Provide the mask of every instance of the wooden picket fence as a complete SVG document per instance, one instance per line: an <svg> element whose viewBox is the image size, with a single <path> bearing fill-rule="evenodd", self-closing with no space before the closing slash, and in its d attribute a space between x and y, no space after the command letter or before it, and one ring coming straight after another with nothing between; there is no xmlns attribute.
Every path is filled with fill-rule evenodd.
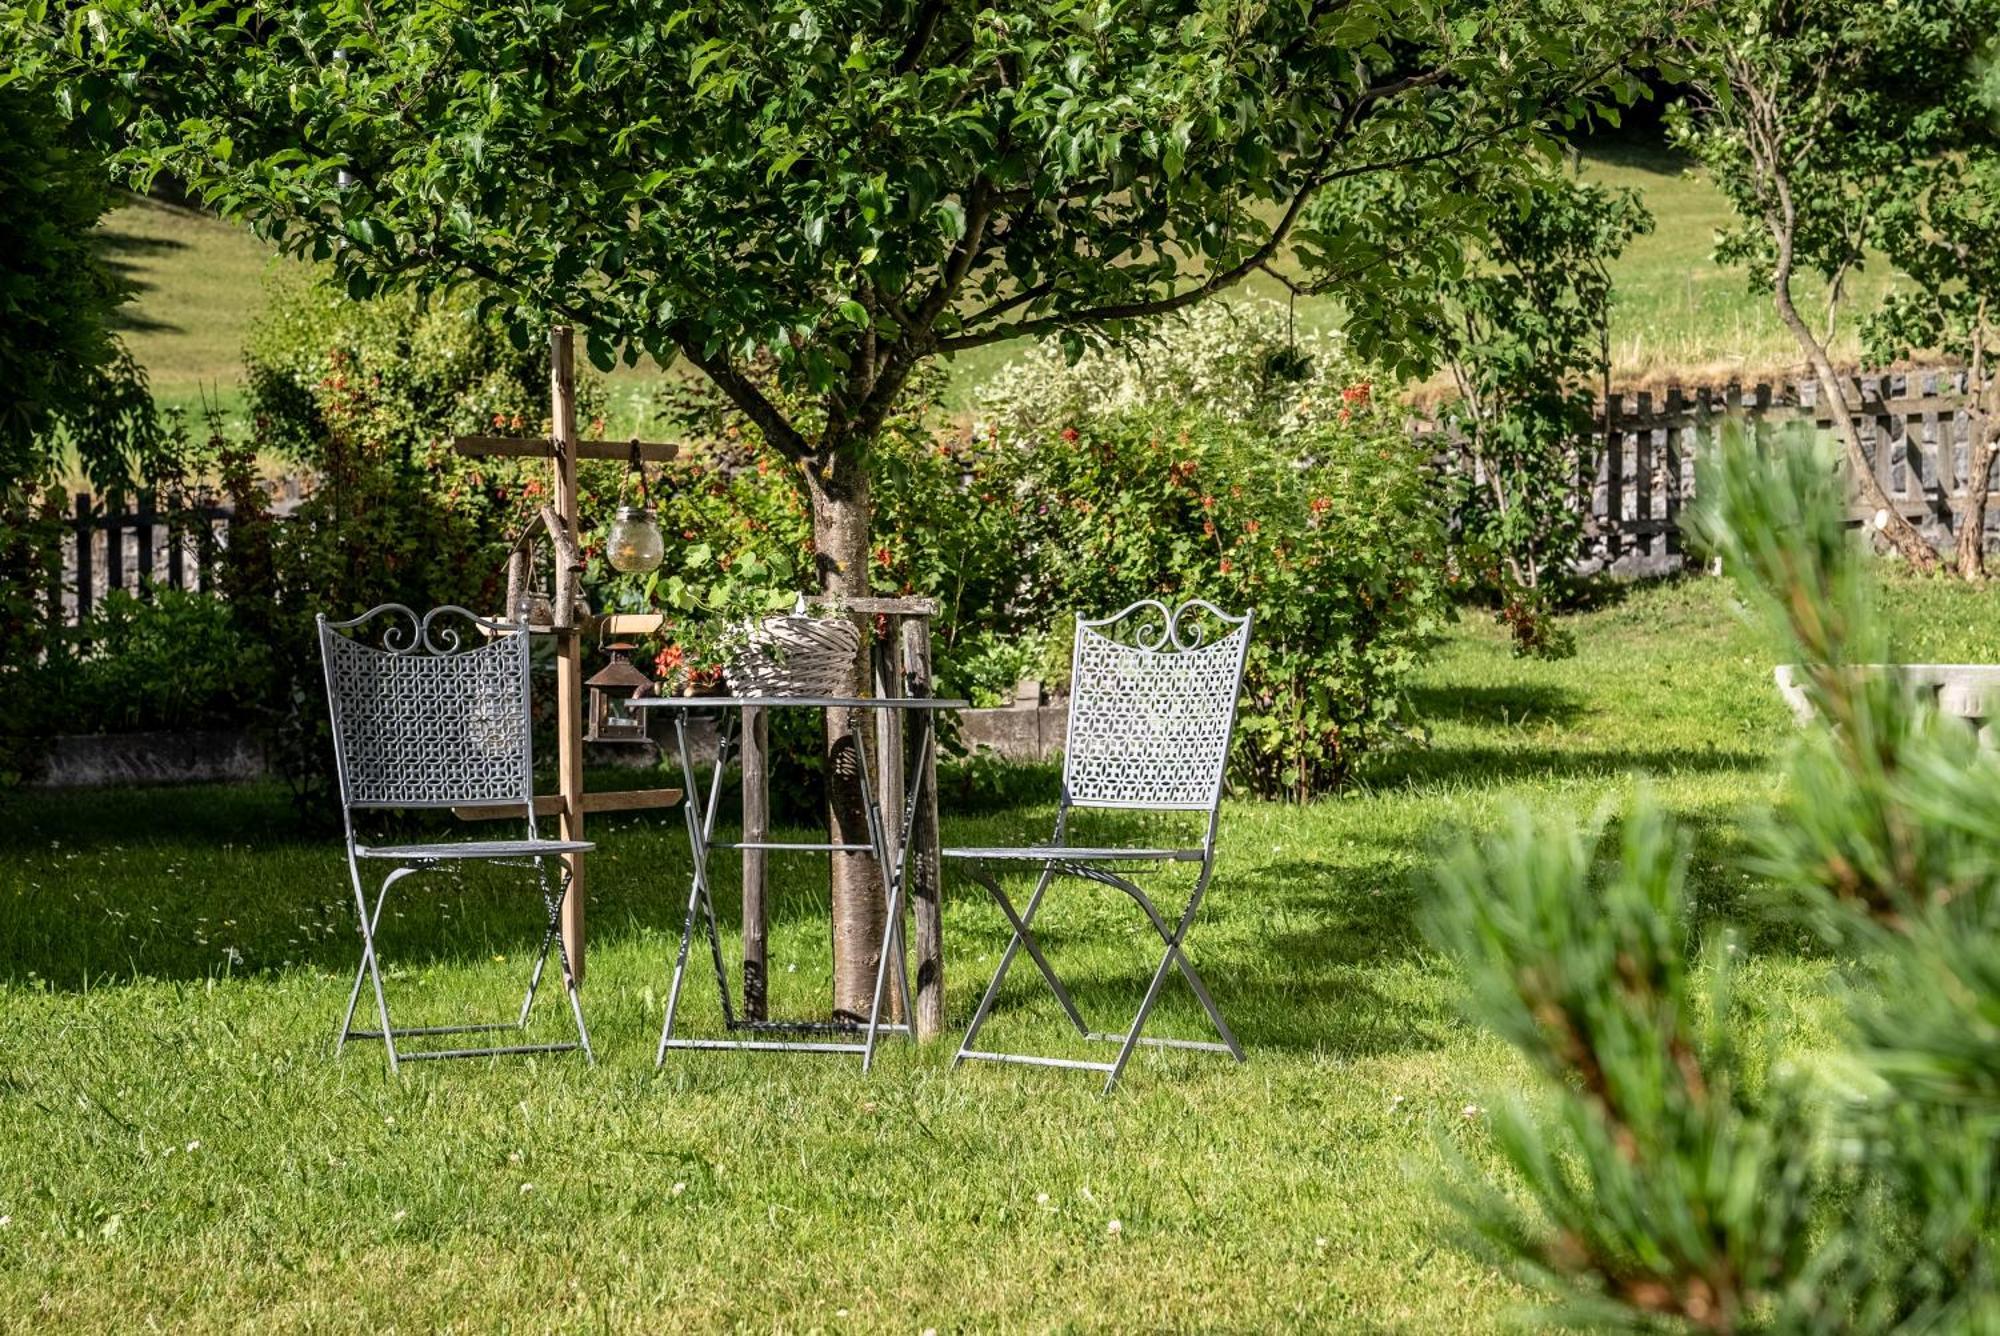
<svg viewBox="0 0 2000 1336"><path fill-rule="evenodd" d="M154 492L144 490L131 497L115 492L101 498L77 492L72 513L66 519L64 588L50 591L50 607L60 607L63 622L78 624L113 590L137 591L148 582L188 591L213 588L218 552L226 545L232 513L228 507L205 503L162 510Z"/></svg>
<svg viewBox="0 0 2000 1336"><path fill-rule="evenodd" d="M1812 378L1796 383L1668 388L1664 393L1613 394L1597 418L1597 461L1589 492L1590 520L1581 569L1638 575L1668 573L1682 566L1681 511L1694 495L1695 460L1729 414L1773 425L1804 420L1829 429L1833 421ZM1941 543L1953 504L1965 491L1969 450L1967 373L1961 368L1856 376L1848 381L1849 398L1873 472L1894 506ZM1988 533L2000 531L2000 505L1987 513ZM1867 523L1873 516L1858 504L1850 514L1854 524Z"/></svg>

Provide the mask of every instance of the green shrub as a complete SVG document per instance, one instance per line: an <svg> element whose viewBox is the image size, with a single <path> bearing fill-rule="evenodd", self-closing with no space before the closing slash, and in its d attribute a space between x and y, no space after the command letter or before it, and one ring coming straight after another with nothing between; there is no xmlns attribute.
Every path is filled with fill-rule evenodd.
<svg viewBox="0 0 2000 1336"><path fill-rule="evenodd" d="M229 604L217 595L152 587L139 596L120 590L112 590L78 630L79 640L89 647L81 655L56 655L48 669L53 692L49 721L65 732L227 729L255 719L270 701L273 669L269 648L250 637L234 617Z"/></svg>

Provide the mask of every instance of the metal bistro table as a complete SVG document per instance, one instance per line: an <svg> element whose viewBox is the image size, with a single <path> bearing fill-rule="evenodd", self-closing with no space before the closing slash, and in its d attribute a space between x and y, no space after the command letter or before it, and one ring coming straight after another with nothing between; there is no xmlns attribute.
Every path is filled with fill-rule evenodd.
<svg viewBox="0 0 2000 1336"><path fill-rule="evenodd" d="M661 1065L669 1048L737 1049L860 1054L867 1073L881 1032L912 1034L908 1013L913 1004L901 920L911 835L936 738L935 712L968 708L966 700L909 697L865 698L841 697L730 696L726 697L653 697L630 700L628 708L672 711L686 795L683 806L691 845L693 877L655 1064ZM716 849L842 854L873 853L882 872L887 918L868 1022L757 1020L737 1017L725 968L708 875L709 854ZM743 709L803 708L908 712L918 721L916 756L896 844L888 845L890 833L874 783L865 743L857 739L856 753L869 840L866 844L806 843L759 841L714 842L713 833L723 781ZM702 1039L673 1037L677 1007L698 916L705 921L727 1032L752 1034L852 1036L844 1042L829 1038L817 1042L752 1038ZM715 766L705 801L696 775L688 735L689 716L699 710L720 712ZM894 955L906 1014L904 1024L882 1023L889 962Z"/></svg>

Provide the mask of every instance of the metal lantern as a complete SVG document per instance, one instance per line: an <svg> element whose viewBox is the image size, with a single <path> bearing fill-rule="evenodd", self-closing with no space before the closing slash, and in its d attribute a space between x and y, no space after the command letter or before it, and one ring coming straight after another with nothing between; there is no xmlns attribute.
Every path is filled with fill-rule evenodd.
<svg viewBox="0 0 2000 1336"><path fill-rule="evenodd" d="M647 573L659 568L664 556L664 539L650 509L640 506L620 506L607 534L605 546L606 555L613 568L623 573Z"/></svg>
<svg viewBox="0 0 2000 1336"><path fill-rule="evenodd" d="M648 736L644 716L627 709L629 701L652 692L653 681L627 657L633 646L625 642L608 645L609 663L585 682L589 692L589 715L586 742L645 742Z"/></svg>

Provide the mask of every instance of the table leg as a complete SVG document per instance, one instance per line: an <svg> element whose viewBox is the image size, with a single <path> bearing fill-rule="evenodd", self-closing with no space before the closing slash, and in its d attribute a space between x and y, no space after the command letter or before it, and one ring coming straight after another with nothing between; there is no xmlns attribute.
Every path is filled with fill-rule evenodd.
<svg viewBox="0 0 2000 1336"><path fill-rule="evenodd" d="M656 1067L662 1063L670 1043L697 915L704 913L726 1026L732 1022L733 1013L707 876L712 836L730 744L733 715L725 714L718 730L717 761L705 803L688 742L685 712L679 712L675 719L677 748L682 767L686 797L683 806L689 836L692 868L691 888L668 999L664 1026L656 1054Z"/></svg>

